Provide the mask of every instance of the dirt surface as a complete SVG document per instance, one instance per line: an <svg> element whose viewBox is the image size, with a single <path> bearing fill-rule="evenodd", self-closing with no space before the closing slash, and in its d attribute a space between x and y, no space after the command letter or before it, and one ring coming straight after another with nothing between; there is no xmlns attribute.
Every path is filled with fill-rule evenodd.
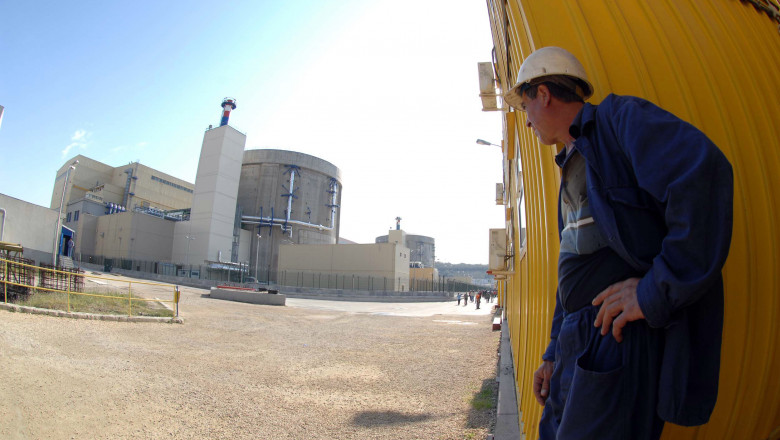
<svg viewBox="0 0 780 440"><path fill-rule="evenodd" d="M381 304L289 299L286 307L245 304L208 298L205 290L184 288L179 308L185 324L131 323L75 319L0 311L0 439L69 439L73 438L148 439L485 439L495 412L473 410L469 400L483 388L494 386L499 333L491 331L490 305L458 307L451 303Z"/></svg>

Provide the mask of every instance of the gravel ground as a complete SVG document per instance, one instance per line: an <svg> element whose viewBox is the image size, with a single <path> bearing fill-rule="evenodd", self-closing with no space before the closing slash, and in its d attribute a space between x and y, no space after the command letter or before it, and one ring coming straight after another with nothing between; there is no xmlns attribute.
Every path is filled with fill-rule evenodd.
<svg viewBox="0 0 780 440"><path fill-rule="evenodd" d="M184 288L179 308L185 324L133 323L74 319L0 311L0 439L140 438L150 439L485 439L495 419L495 409L476 411L469 402L482 388L494 388L499 332L491 332L491 314L451 303L385 304L350 303L289 299L286 307L251 305L207 298L205 290Z"/></svg>

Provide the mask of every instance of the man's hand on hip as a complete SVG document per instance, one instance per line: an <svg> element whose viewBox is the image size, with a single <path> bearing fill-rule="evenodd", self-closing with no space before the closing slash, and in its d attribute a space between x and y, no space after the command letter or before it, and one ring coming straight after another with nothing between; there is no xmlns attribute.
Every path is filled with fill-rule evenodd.
<svg viewBox="0 0 780 440"><path fill-rule="evenodd" d="M622 342L622 329L629 322L645 318L644 314L639 306L637 298L637 286L640 278L630 278L623 281L613 284L601 292L591 303L595 306L602 305L594 323L594 327L601 327L601 334L606 335L611 325L613 335L618 342Z"/></svg>
<svg viewBox="0 0 780 440"><path fill-rule="evenodd" d="M550 381L554 367L554 363L550 361L543 361L542 365L534 372L533 391L535 396L540 405L544 406L546 400L549 395Z"/></svg>

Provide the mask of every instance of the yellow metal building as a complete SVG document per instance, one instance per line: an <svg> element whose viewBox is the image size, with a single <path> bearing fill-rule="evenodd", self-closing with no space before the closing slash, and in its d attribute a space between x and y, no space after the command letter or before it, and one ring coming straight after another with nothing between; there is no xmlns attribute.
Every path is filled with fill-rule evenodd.
<svg viewBox="0 0 780 440"><path fill-rule="evenodd" d="M662 0L645 1L581 0L486 0L495 49L493 63L499 89L504 92L512 86L521 63L535 49L547 46L561 46L576 55L583 63L596 91L590 102L596 104L609 93L633 95L648 99L701 129L721 148L735 169L734 228L730 254L725 267L725 317L718 403L708 425L689 429L666 424L663 439L780 439L780 190L780 17L775 0ZM537 426L542 410L532 395L532 378L548 341L557 279L558 232L556 206L560 174L552 159L558 149L539 144L532 132L526 128L524 115L505 108L503 141L507 220L507 279L499 283L509 325L523 430L529 440L538 438ZM522 243L521 228L528 228Z"/></svg>

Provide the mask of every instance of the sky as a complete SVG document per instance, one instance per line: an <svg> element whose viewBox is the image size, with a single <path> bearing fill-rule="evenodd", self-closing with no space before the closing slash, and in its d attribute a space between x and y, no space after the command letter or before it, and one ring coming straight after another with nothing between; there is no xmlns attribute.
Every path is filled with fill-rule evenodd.
<svg viewBox="0 0 780 440"><path fill-rule="evenodd" d="M492 43L486 3L478 0L311 0L206 2L201 0L112 2L101 1L48 2L0 2L0 105L5 107L0 133L0 193L48 208L57 170L78 153L115 167L136 161L194 184L204 131L211 125L219 125L223 97L235 97L237 108L230 115L230 125L247 135L246 149L268 148L297 151L325 159L342 172L341 237L360 243L371 243L394 227L398 216L406 233L434 237L438 262L488 264L488 228L503 228L503 206L495 206L495 184L503 179L500 148L475 144L478 137L498 144L501 138L500 112L481 112L477 63L491 60Z"/></svg>

